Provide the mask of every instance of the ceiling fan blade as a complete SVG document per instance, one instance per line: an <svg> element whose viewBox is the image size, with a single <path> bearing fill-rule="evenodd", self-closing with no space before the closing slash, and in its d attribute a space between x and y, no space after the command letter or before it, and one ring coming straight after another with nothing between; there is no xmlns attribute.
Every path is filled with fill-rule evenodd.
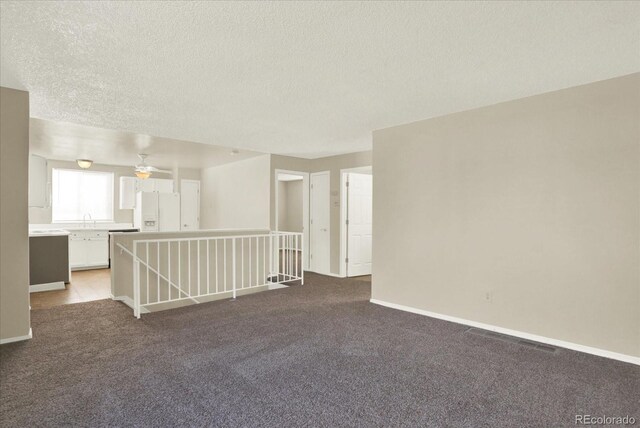
<svg viewBox="0 0 640 428"><path fill-rule="evenodd" d="M151 172L170 174L171 176L173 172L170 170L163 170L150 165L146 165L146 158L149 156L146 154L138 154L139 159L140 157L141 163L134 166L134 171L139 172L144 172L153 173Z"/></svg>
<svg viewBox="0 0 640 428"><path fill-rule="evenodd" d="M147 167L149 171L161 173L172 174L172 171L170 170L165 170L159 169L155 167L151 166L149 166Z"/></svg>

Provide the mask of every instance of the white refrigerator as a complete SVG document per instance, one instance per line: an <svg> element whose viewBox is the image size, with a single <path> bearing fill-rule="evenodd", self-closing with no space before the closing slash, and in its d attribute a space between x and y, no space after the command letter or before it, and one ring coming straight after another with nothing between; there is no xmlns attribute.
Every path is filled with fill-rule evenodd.
<svg viewBox="0 0 640 428"><path fill-rule="evenodd" d="M138 192L136 196L136 206L134 212L134 227L137 228L142 232L159 232L180 231L180 193Z"/></svg>

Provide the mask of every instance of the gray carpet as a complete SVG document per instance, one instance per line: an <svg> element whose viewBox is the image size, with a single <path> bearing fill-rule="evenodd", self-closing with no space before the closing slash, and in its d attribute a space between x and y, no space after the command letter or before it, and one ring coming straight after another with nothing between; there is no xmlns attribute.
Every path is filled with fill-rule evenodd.
<svg viewBox="0 0 640 428"><path fill-rule="evenodd" d="M127 306L108 300L76 304L32 312L33 340L0 347L0 422L3 427L60 426L273 426L470 426L574 426L574 414L639 416L638 407L640 367L562 349L553 352L469 331L463 326L369 304L370 283L362 280L343 280L308 274L308 284L239 298L236 302L222 301L148 315L136 321Z"/></svg>

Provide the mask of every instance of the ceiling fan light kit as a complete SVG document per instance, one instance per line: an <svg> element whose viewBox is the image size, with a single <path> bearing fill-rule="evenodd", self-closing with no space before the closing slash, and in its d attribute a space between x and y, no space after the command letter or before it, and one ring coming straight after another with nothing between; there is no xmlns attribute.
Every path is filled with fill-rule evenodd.
<svg viewBox="0 0 640 428"><path fill-rule="evenodd" d="M135 166L134 172L137 177L141 179L147 179L155 172L170 174L172 174L172 171L166 170L162 170L152 166L146 164L146 159L148 155L146 154L137 154L141 161L141 163Z"/></svg>
<svg viewBox="0 0 640 428"><path fill-rule="evenodd" d="M144 180L145 179L149 178L151 176L151 172L147 171L135 171L135 175L139 178Z"/></svg>

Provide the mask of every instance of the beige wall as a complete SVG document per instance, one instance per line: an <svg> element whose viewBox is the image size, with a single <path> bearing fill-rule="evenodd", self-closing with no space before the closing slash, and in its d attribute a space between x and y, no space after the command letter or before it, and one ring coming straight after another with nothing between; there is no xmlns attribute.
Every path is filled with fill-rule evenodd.
<svg viewBox="0 0 640 428"><path fill-rule="evenodd" d="M374 222L372 298L433 312L633 356L640 356L640 74L636 74L374 132Z"/></svg>
<svg viewBox="0 0 640 428"><path fill-rule="evenodd" d="M277 155L271 155L271 227L275 229L275 171L279 169L304 172L313 172L330 171L330 225L331 273L339 276L340 268L340 232L341 228L340 221L340 170L372 165L372 151L360 152L315 159L303 159Z"/></svg>
<svg viewBox="0 0 640 428"><path fill-rule="evenodd" d="M114 174L114 222L119 223L133 223L133 210L123 210L119 209L120 187L120 177L125 176L130 176L134 178L133 167L118 166L98 164L95 163L91 166L90 171L110 172ZM47 224L52 222L52 211L51 207L39 208L41 207L29 207L29 223L34 224ZM55 160L47 160L47 165L48 183L52 181L52 168L81 170L76 162ZM152 178L172 178L169 174L154 173Z"/></svg>
<svg viewBox="0 0 640 428"><path fill-rule="evenodd" d="M269 205L270 191L269 183L270 169L269 154L202 170L201 178L201 229L243 228L262 229L269 229L270 215Z"/></svg>
<svg viewBox="0 0 640 428"><path fill-rule="evenodd" d="M29 294L29 249L28 226L28 164L29 142L29 93L1 87L0 92L0 341L29 335L30 329Z"/></svg>

